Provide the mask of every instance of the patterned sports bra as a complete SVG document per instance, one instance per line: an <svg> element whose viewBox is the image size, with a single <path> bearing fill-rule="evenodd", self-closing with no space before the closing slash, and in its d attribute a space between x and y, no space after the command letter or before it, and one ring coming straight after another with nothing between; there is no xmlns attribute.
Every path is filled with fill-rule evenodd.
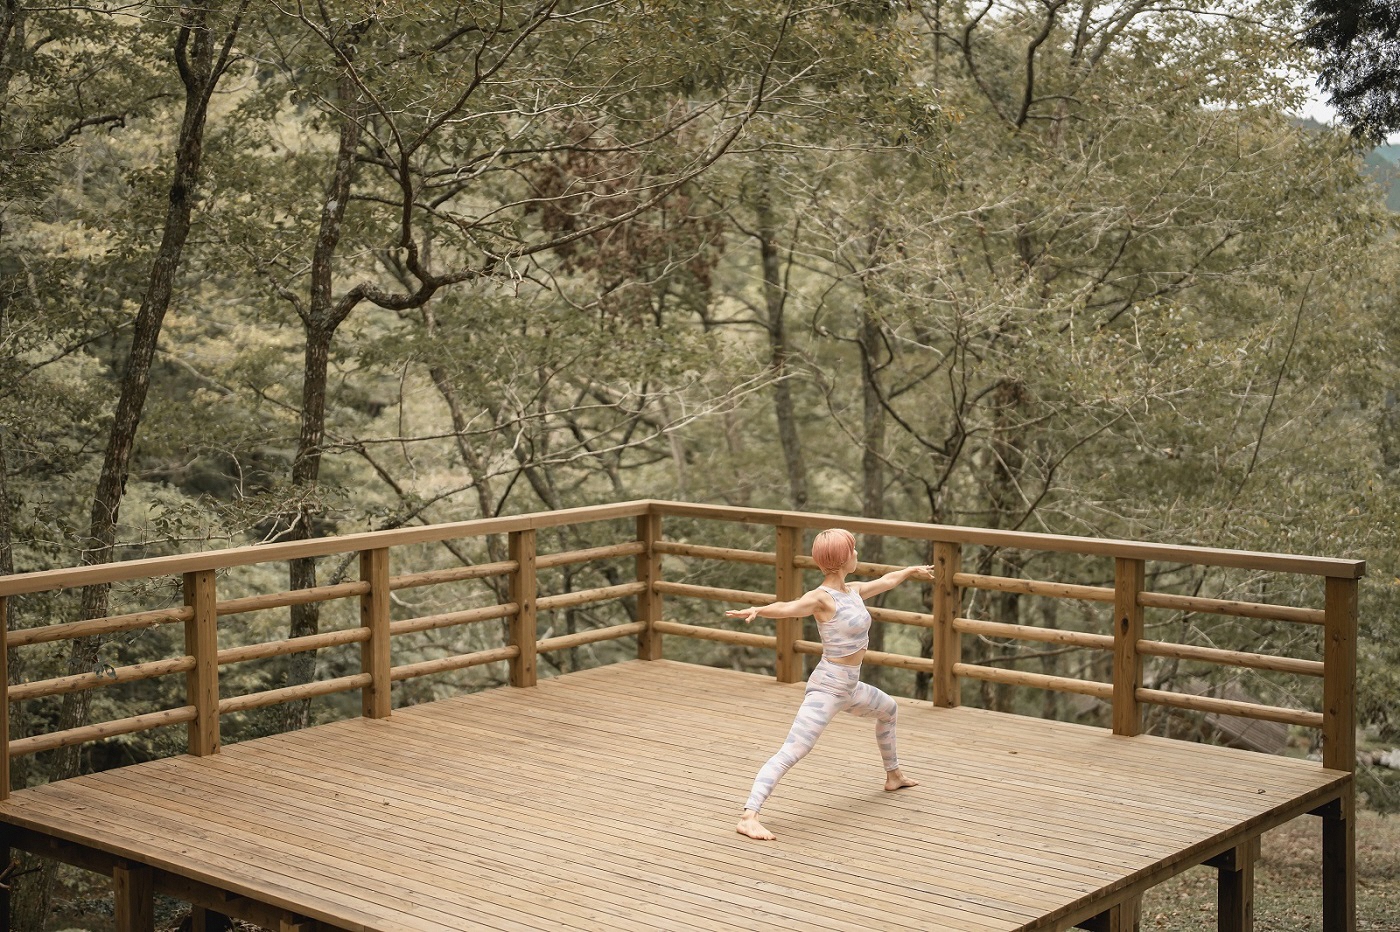
<svg viewBox="0 0 1400 932"><path fill-rule="evenodd" d="M830 621L823 622L818 619L818 628L823 647L823 656L827 658L843 658L868 647L871 617L860 595L853 591L844 592L825 586L820 588L831 594L837 606L836 613Z"/></svg>

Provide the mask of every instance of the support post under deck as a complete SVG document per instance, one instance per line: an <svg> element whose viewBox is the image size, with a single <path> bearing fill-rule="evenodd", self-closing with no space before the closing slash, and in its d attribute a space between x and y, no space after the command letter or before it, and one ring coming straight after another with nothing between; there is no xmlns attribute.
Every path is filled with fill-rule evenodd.
<svg viewBox="0 0 1400 932"><path fill-rule="evenodd" d="M227 915L196 905L191 907L191 932L229 932L232 928L232 921Z"/></svg>
<svg viewBox="0 0 1400 932"><path fill-rule="evenodd" d="M1218 869L1218 929L1222 932L1252 932L1254 925L1254 870L1260 849L1260 836L1255 836L1206 863Z"/></svg>
<svg viewBox="0 0 1400 932"><path fill-rule="evenodd" d="M1140 897L1130 897L1076 927L1093 932L1136 932L1140 927Z"/></svg>
<svg viewBox="0 0 1400 932"><path fill-rule="evenodd" d="M118 932L154 932L154 887L152 870L147 866L120 862L113 866L113 884L116 926Z"/></svg>

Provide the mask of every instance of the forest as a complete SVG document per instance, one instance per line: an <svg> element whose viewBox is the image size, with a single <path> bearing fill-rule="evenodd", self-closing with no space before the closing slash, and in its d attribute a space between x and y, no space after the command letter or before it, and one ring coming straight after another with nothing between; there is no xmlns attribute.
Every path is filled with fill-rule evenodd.
<svg viewBox="0 0 1400 932"><path fill-rule="evenodd" d="M1200 8L1140 0L755 0L496 0L39 4L4 0L0 39L0 574L648 498L1365 559L1357 683L1361 792L1372 810L1400 810L1400 774L1376 761L1400 742L1400 551L1392 525L1400 500L1400 268L1395 219L1357 137L1297 119L1319 65L1299 35L1307 11L1289 0L1230 0ZM177 581L18 598L10 608L14 628L180 603ZM11 662L12 683L168 656L171 635L145 630ZM179 743L154 732L16 762L16 786L171 753ZM118 716L157 685L36 701L13 713L14 736ZM1318 605L1316 580L1282 593L1244 572L1194 570L1157 581L1185 593ZM1186 643L1253 651L1296 632L1180 614L1158 621ZM980 571L1091 583L1103 567L988 548L973 554ZM268 687L328 676L350 660L334 650L238 666L237 675ZM1093 723L1103 709L973 683L965 701ZM255 736L346 713L331 700L236 716L224 740ZM1090 630L1104 621L1000 595L976 607L980 618ZM1317 705L1295 682L1247 669L1201 685L1279 704ZM977 662L1054 673L1078 655L969 638ZM333 611L300 606L256 616L238 637L303 636L335 623ZM289 579L232 578L228 591L308 587L346 579L350 561L293 560ZM504 683L502 669L487 667L417 682L396 704ZM420 570L502 558L503 541L422 549ZM753 649L704 645L694 659L756 671L772 661ZM1187 685L1207 675L1186 663L1150 665L1150 686ZM1152 729L1210 737L1195 716L1159 713ZM912 673L875 670L886 690L911 697L927 688ZM571 632L603 621L586 608L543 620ZM502 636L489 626L451 633L453 651ZM928 562L869 540L864 561ZM37 929L49 893L23 899ZM557 669L597 662L580 649ZM1287 753L1317 750L1294 734ZM421 657L445 649L424 636Z"/></svg>

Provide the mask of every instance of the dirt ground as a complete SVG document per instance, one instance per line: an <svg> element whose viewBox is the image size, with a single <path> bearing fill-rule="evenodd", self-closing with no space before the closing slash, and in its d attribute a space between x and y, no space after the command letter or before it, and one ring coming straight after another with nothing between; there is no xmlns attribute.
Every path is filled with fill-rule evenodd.
<svg viewBox="0 0 1400 932"><path fill-rule="evenodd" d="M1314 932L1321 928L1321 819L1301 818L1264 835L1255 880L1255 927L1258 932ZM1361 812L1357 827L1358 886L1357 893L1358 932L1400 932L1400 816L1383 817L1370 812ZM1216 871L1198 866L1151 891L1144 897L1141 932L1198 932L1216 927Z"/></svg>

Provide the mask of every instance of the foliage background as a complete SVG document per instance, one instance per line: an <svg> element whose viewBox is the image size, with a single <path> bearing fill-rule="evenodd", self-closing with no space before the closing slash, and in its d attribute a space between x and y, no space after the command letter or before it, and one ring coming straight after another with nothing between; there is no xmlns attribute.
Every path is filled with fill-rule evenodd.
<svg viewBox="0 0 1400 932"><path fill-rule="evenodd" d="M305 9L246 3L51 8L7 2L0 29L0 573L646 497L1366 558L1358 688L1365 800L1380 812L1400 807L1395 779L1368 754L1400 744L1397 510L1397 261L1384 148L1369 153L1341 133L1291 119L1314 60L1295 40L1302 13L1288 1L1238 0L1203 11L1133 2L843 3L348 3ZM161 627L66 649L28 648L10 666L15 682L169 657L179 647ZM1318 657L1321 640L1283 627L1152 611L1150 635L1196 644ZM43 699L17 710L15 736L168 706L180 684L152 681L96 691L90 707ZM1238 692L1269 704L1317 706L1313 684L1268 674L1149 664L1149 686ZM1319 583L1155 566L1152 586L1164 591L1320 605ZM176 580L106 593L102 606L66 592L13 600L15 626L179 604ZM152 731L33 760L16 777L26 784L179 751L178 735ZM252 692L353 670L352 650L226 668L225 694ZM249 614L221 629L226 647L353 624L348 607ZM220 576L225 597L354 578L346 560L247 569ZM966 556L978 571L1102 584L1102 564L987 549ZM968 638L974 661L1061 675L1096 675L1093 657ZM985 594L967 610L992 620L1098 630L1095 611ZM1091 722L1102 707L969 683L964 701ZM227 719L225 741L352 713L347 698ZM497 645L499 625L402 638L397 663ZM489 586L460 584L403 596L393 611L406 618L496 601ZM415 702L503 681L495 665L406 683L394 701ZM405 553L416 570L501 558L501 540ZM540 623L557 634L621 619L629 605L558 612ZM759 671L772 661L758 652L691 643L685 658ZM627 567L607 564L545 575L543 586L580 588L620 581ZM677 566L686 581L765 589L763 573ZM613 542L628 529L604 526L546 534L548 550ZM1199 717L1159 713L1153 730L1220 740ZM571 650L547 674L607 661L623 644ZM922 695L928 684L900 670L867 673L895 694ZM864 559L922 563L928 555L870 539ZM877 648L927 651L911 631L877 632ZM767 537L730 535L705 542L766 550ZM715 622L712 611L676 601L677 620ZM1297 733L1285 753L1315 753L1315 737ZM38 928L49 895L38 891L25 921ZM921 593L898 591L888 604L916 608Z"/></svg>

